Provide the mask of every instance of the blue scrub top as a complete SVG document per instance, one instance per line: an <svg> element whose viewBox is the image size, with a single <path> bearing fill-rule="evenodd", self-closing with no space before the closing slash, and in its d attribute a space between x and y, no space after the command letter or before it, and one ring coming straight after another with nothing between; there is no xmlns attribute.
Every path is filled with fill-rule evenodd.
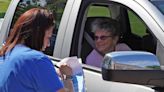
<svg viewBox="0 0 164 92"><path fill-rule="evenodd" d="M20 45L16 45L12 50L5 55L6 56L0 57L0 92L55 92L64 87L60 80L53 66L53 65L46 55L45 55L41 52L31 49L23 45L19 44Z"/></svg>

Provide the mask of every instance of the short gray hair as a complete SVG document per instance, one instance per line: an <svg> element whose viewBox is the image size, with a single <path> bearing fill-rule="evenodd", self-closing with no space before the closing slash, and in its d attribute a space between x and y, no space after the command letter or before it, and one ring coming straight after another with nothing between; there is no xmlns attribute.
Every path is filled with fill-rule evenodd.
<svg viewBox="0 0 164 92"><path fill-rule="evenodd" d="M102 29L111 33L113 37L114 36L119 36L120 33L118 28L118 24L116 20L109 18L98 18L94 20L91 25L91 29L94 34L97 30Z"/></svg>

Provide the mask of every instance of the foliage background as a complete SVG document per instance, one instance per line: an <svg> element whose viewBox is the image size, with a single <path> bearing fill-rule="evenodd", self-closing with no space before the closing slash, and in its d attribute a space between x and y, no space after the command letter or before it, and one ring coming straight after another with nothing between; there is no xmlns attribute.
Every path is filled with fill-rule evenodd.
<svg viewBox="0 0 164 92"><path fill-rule="evenodd" d="M0 0L0 18L4 17L6 11L8 7L11 0Z"/></svg>

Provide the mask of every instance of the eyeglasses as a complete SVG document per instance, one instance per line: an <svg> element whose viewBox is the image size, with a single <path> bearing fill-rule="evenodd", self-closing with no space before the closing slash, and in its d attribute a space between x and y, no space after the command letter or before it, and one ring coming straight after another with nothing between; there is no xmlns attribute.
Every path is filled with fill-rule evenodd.
<svg viewBox="0 0 164 92"><path fill-rule="evenodd" d="M103 40L105 40L110 37L114 37L112 36L94 36L94 40L96 40L97 42L98 39Z"/></svg>

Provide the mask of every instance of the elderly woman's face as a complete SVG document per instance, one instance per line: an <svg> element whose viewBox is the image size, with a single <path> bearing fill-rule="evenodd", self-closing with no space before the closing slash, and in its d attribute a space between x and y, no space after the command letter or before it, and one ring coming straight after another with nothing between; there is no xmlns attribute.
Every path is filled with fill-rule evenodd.
<svg viewBox="0 0 164 92"><path fill-rule="evenodd" d="M46 30L44 38L43 43L42 51L45 51L46 48L50 46L50 39L52 35L53 31L53 26L51 27Z"/></svg>
<svg viewBox="0 0 164 92"><path fill-rule="evenodd" d="M103 30L96 30L95 35L95 44L97 49L101 54L105 54L114 50L118 39L118 37L113 37L111 33L107 31Z"/></svg>

